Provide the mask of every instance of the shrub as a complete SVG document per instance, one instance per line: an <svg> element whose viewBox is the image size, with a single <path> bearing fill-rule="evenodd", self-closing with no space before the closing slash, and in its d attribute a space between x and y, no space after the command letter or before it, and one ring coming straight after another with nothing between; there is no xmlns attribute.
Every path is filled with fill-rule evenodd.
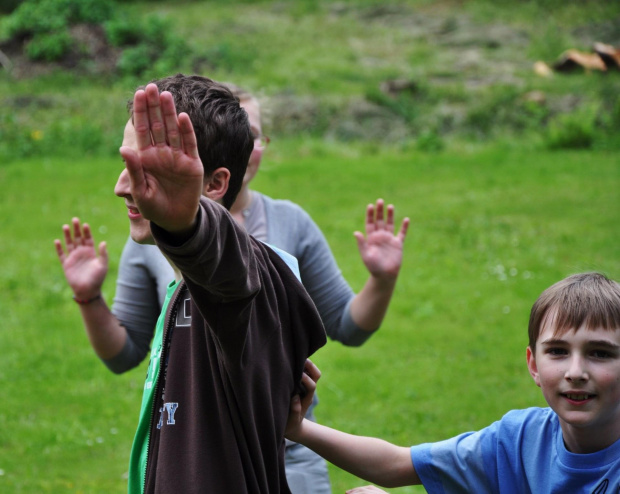
<svg viewBox="0 0 620 494"><path fill-rule="evenodd" d="M5 19L6 29L7 36L11 38L24 39L42 33L56 32L67 28L67 16L53 1L47 0L32 0L23 2L12 14Z"/></svg>
<svg viewBox="0 0 620 494"><path fill-rule="evenodd" d="M551 149L580 149L592 147L595 137L596 129L597 107L593 105L583 107L575 112L567 114L561 114L551 121L547 129L546 136L546 140L547 146Z"/></svg>
<svg viewBox="0 0 620 494"><path fill-rule="evenodd" d="M20 0L0 0L0 12L5 13L10 13L17 8L17 7L20 3Z"/></svg>
<svg viewBox="0 0 620 494"><path fill-rule="evenodd" d="M430 152L437 152L442 151L445 147L445 143L441 136L437 132L433 130L428 130L421 133L417 139L416 144L416 148L421 151Z"/></svg>
<svg viewBox="0 0 620 494"><path fill-rule="evenodd" d="M68 28L77 24L86 24L92 26L102 26L108 42L113 46L124 49L116 62L118 71L121 75L142 76L151 71L168 72L179 70L184 62L191 57L190 49L183 39L174 34L171 24L166 18L151 16L138 20L124 16L115 7L117 3L113 0L26 0L9 16L3 22L2 27L8 38L21 42L25 40L25 54L31 60L50 62L60 62L72 49L75 43Z"/></svg>
<svg viewBox="0 0 620 494"><path fill-rule="evenodd" d="M73 41L72 37L65 31L61 31L56 33L36 33L28 43L25 48L27 56L32 60L51 62L60 60L69 51Z"/></svg>
<svg viewBox="0 0 620 494"><path fill-rule="evenodd" d="M112 19L103 24L107 38L111 45L118 47L134 45L140 41L140 32L135 27L135 21L124 16L120 16Z"/></svg>
<svg viewBox="0 0 620 494"><path fill-rule="evenodd" d="M61 30L66 30L69 25L82 22L95 24L104 22L110 18L114 11L114 0L26 0L6 19L8 37L21 39L45 33L55 33Z"/></svg>
<svg viewBox="0 0 620 494"><path fill-rule="evenodd" d="M116 46L120 46L124 49L118 61L117 66L119 73L126 76L140 76L150 72L161 73L179 71L185 61L191 57L191 51L184 40L172 32L171 22L167 19L156 16L149 16L140 23L131 23L121 20L106 23L106 34Z"/></svg>
<svg viewBox="0 0 620 494"><path fill-rule="evenodd" d="M400 116L405 119L408 123L413 124L419 116L418 102L421 96L408 91L398 93L395 97L386 94L379 89L373 87L366 92L366 96L367 100L378 105L388 108L395 114Z"/></svg>

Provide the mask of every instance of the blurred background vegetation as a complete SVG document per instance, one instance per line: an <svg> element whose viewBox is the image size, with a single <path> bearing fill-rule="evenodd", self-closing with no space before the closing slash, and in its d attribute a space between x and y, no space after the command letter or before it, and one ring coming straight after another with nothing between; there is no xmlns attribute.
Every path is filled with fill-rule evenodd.
<svg viewBox="0 0 620 494"><path fill-rule="evenodd" d="M618 149L617 130L620 126L620 96L617 67L604 71L575 68L569 72L555 72L550 68L568 48L590 53L595 42L620 45L618 2L598 1L441 1L417 0L381 2L367 0L276 2L272 1L200 2L114 2L110 0L30 0L19 3L3 1L6 14L0 24L0 49L4 54L0 154L4 160L58 152L93 153L116 153L118 121L124 118L123 109L110 102L129 97L131 87L153 78L176 71L206 74L218 80L232 80L261 94L271 114L270 133L279 136L309 136L338 141L363 141L437 151L462 142L519 141L519 146L557 148ZM534 70L534 63L543 61L550 70L545 76ZM71 99L56 89L72 87Z"/></svg>
<svg viewBox="0 0 620 494"><path fill-rule="evenodd" d="M585 0L276 0L216 1L0 0L0 347L4 349L0 375L4 403L0 410L0 492L125 492L129 450L135 429L145 366L120 376L111 375L94 357L51 244L74 214L91 224L98 240L107 241L111 264L103 295L111 303L120 253L127 236L126 210L111 191L122 165L118 152L127 115L125 104L138 84L176 72L197 73L242 86L259 95L266 118L265 131L272 139L254 186L272 197L293 199L309 212L325 234L347 280L359 291L367 275L358 258L352 232L363 227L364 205L380 196L395 204L398 222L406 215L412 219L402 272L384 327L363 347L353 350L331 342L314 357L323 372L317 416L321 422L353 433L375 435L403 445L436 440L489 424L511 408L545 404L525 368L526 324L530 306L543 288L575 271L598 270L620 279L620 70L585 69L577 64L557 68L569 49L592 55L595 42L620 47L620 2ZM365 482L330 467L334 493ZM424 492L412 487L393 492Z"/></svg>

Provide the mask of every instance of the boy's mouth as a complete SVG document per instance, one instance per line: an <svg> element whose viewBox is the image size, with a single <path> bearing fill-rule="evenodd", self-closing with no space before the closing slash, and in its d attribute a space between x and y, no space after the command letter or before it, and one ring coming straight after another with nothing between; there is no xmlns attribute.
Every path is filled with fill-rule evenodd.
<svg viewBox="0 0 620 494"><path fill-rule="evenodd" d="M136 219L141 217L141 215L138 209L135 207L128 205L127 206L129 219Z"/></svg>
<svg viewBox="0 0 620 494"><path fill-rule="evenodd" d="M595 395L586 393L562 393L562 396L573 402L584 402L590 399L595 397Z"/></svg>

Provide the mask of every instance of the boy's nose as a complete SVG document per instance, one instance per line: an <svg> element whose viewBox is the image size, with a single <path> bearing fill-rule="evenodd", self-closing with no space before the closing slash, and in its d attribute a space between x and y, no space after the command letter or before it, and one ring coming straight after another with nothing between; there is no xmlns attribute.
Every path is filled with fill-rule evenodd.
<svg viewBox="0 0 620 494"><path fill-rule="evenodd" d="M575 355L570 358L569 365L567 369L565 374L565 378L570 381L585 381L589 379L589 377L585 363L584 359L581 356Z"/></svg>
<svg viewBox="0 0 620 494"><path fill-rule="evenodd" d="M114 194L120 197L125 197L131 195L130 184L127 170L125 168L121 173L114 188Z"/></svg>

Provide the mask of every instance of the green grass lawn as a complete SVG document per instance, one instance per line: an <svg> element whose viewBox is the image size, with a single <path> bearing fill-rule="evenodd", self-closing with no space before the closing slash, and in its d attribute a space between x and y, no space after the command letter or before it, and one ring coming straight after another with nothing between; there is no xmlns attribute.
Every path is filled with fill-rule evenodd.
<svg viewBox="0 0 620 494"><path fill-rule="evenodd" d="M406 215L412 219L402 271L393 302L382 329L364 347L353 350L331 342L313 357L322 370L317 417L322 423L357 434L374 435L404 445L442 439L463 431L483 427L511 408L545 404L525 368L526 328L530 305L545 287L573 272L597 269L620 279L619 199L620 173L618 156L603 152L532 152L496 145L432 154L366 145L327 144L322 141L289 140L272 143L254 186L272 197L292 198L307 210L323 230L347 279L357 291L367 276L357 254L352 231L363 228L364 205L379 197L395 204L398 222ZM112 263L104 291L107 301L113 300L115 272L128 229L123 203L111 193L122 164L120 159L73 159L53 158L14 162L0 167L0 258L1 322L0 341L4 356L0 371L3 405L0 409L0 492L124 492L129 451L136 424L145 365L122 376L112 375L94 356L81 325L79 314L56 258L52 241L59 236L61 225L75 215L90 223L98 239L107 241ZM365 483L331 467L334 493ZM404 488L397 492L424 492L421 488Z"/></svg>
<svg viewBox="0 0 620 494"><path fill-rule="evenodd" d="M197 67L178 67L247 87L261 96L271 142L254 187L272 197L292 199L307 210L324 232L347 280L358 291L366 278L352 232L363 228L365 205L380 197L396 205L397 220L412 218L402 271L384 327L362 348L352 349L330 342L313 357L322 370L317 417L322 423L353 433L378 436L402 445L438 440L487 425L510 409L545 404L525 368L526 327L531 305L543 289L571 273L596 269L620 280L620 138L620 84L617 72L560 74L541 79L531 68L538 59L550 64L567 48L590 50L592 41L616 39L620 2L561 0L506 2L492 0L233 1L123 2L128 18L165 14L201 57ZM128 458L138 415L146 364L121 376L113 375L94 357L52 245L63 225L76 215L91 224L97 240L106 240L112 265L103 293L111 304L119 258L128 232L125 206L112 192L123 163L117 153L127 115L122 104L140 81L109 76L85 77L67 70L36 78L14 79L0 71L0 324L2 406L0 410L0 493L125 493ZM366 483L330 466L334 493ZM379 90L386 80L407 80L414 89L395 98ZM548 150L553 146L566 149L585 138L584 150ZM393 492L423 492L423 488L404 488ZM147 78L164 76L155 69Z"/></svg>

